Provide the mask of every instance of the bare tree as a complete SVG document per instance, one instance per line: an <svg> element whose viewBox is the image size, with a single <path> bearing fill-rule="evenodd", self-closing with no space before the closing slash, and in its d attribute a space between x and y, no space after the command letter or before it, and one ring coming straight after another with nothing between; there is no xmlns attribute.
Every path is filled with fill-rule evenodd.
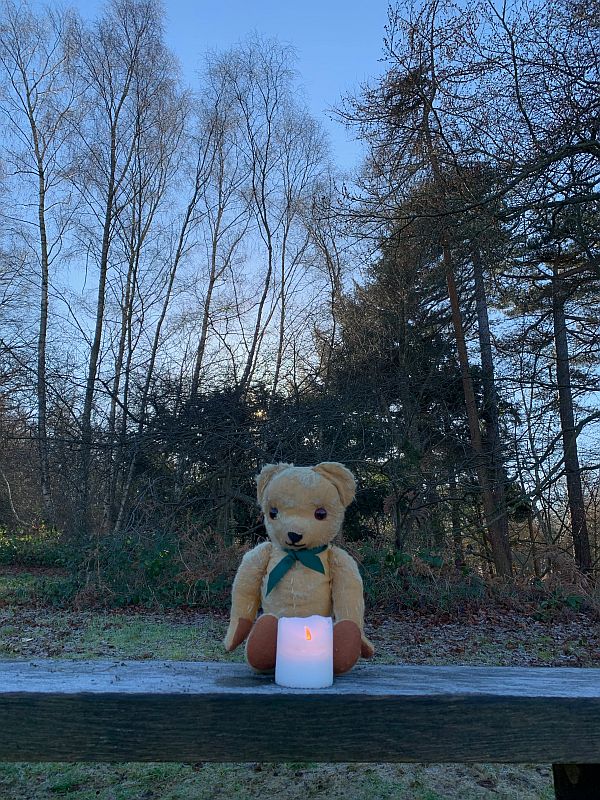
<svg viewBox="0 0 600 800"><path fill-rule="evenodd" d="M198 394L214 309L214 302L219 284L233 279L235 262L251 221L250 204L245 192L250 172L248 164L240 152L239 129L240 124L239 111L232 102L227 74L209 63L206 76L207 86L200 100L198 141L204 149L204 167L199 202L203 217L202 238L205 249L207 270L199 271L204 279L204 295L202 304L200 330L194 355L190 397L192 403Z"/></svg>
<svg viewBox="0 0 600 800"><path fill-rule="evenodd" d="M516 10L489 1L485 21L486 37L470 44L487 75L486 118L474 106L468 128L473 141L503 175L501 184L506 204L505 215L522 242L515 250L514 278L531 286L529 307L533 298L539 316L552 316L556 372L556 391L562 431L564 468L571 521L571 532L576 562L582 571L590 572L591 560L577 442L574 400L571 390L572 361L568 342L575 332L570 327L565 305L598 277L598 234L595 219L600 198L596 188L600 171L600 149L596 145L599 82L597 3L585 8L566 2L549 5L531 2ZM494 123L503 129L498 137L491 131ZM478 89L475 96L483 97L482 90Z"/></svg>
<svg viewBox="0 0 600 800"><path fill-rule="evenodd" d="M188 111L187 100L168 73L160 84L155 74L149 74L136 83L135 91L142 96L135 100L139 115L136 121L136 144L122 210L117 219L113 251L116 257L115 276L110 286L119 307L115 328L114 373L110 387L110 405L106 432L111 456L105 503L104 528L110 531L114 523L117 484L120 460L117 455L125 448L131 417L136 417L143 426L146 409L147 391L143 391L139 409L131 408L131 384L137 382L150 385L153 379L158 343L155 326L160 330L169 305L179 257L175 255L176 267L164 256L172 250L173 201L174 188L182 176L182 140L186 132L185 118ZM149 355L147 349L151 340L152 344ZM110 326L106 325L109 337Z"/></svg>
<svg viewBox="0 0 600 800"><path fill-rule="evenodd" d="M345 275L349 270L349 240L343 225L341 207L342 199L340 190L332 174L327 174L315 187L312 203L304 212L304 222L309 235L309 249L308 260L325 278L326 295L317 306L312 326L318 357L316 374L326 387L329 383L333 352L338 336L338 314L343 292L343 283Z"/></svg>
<svg viewBox="0 0 600 800"><path fill-rule="evenodd" d="M81 423L80 514L82 531L89 530L90 475L93 444L93 411L105 320L105 311L115 233L131 200L131 184L141 140L145 116L166 84L172 80L174 66L172 58L162 43L160 12L154 0L114 0L100 20L89 30L80 23L75 39L79 56L78 74L85 87L86 111L83 124L78 128L79 140L77 154L78 168L72 178L88 211L81 232L82 244L98 265L98 282Z"/></svg>
<svg viewBox="0 0 600 800"><path fill-rule="evenodd" d="M287 342L287 316L291 295L298 290L297 280L302 271L302 258L308 244L308 236L302 221L303 208L310 204L313 190L325 164L325 150L322 131L293 95L293 52L275 42L256 37L218 57L211 66L212 75L218 75L227 97L227 102L238 117L238 152L248 174L248 180L243 189L251 210L256 247L254 251L256 260L264 265L252 310L252 322L244 315L245 322L238 332L244 343L244 356L238 380L240 394L245 394L256 371L260 349L267 337L273 319L277 316L277 331L272 373L268 378L275 394L279 383Z"/></svg>
<svg viewBox="0 0 600 800"><path fill-rule="evenodd" d="M76 88L71 79L66 37L71 21L68 14L47 10L36 15L25 5L6 0L1 7L0 32L0 64L3 70L5 90L0 107L5 119L8 138L5 157L14 178L18 178L20 185L18 192L19 212L15 208L11 221L13 229L23 237L39 271L39 319L37 341L36 397L37 401L37 435L42 514L48 523L54 521L47 423L47 357L51 269L63 249L65 233L70 223L69 195L66 189L66 148L76 104ZM35 202L31 204L29 192L34 191L35 182ZM30 218L28 210L35 206L35 217ZM32 236L34 230L37 241Z"/></svg>
<svg viewBox="0 0 600 800"><path fill-rule="evenodd" d="M137 420L134 437L134 444L122 482L118 512L114 525L115 532L123 526L135 471L140 455L144 430L148 420L148 403L158 361L160 345L164 343L164 330L176 286L176 279L182 265L200 253L199 241L206 241L206 229L211 232L208 281L203 307L200 339L196 349L191 381L191 393L186 402L190 405L197 394L201 367L207 341L213 291L216 283L227 268L242 234L236 232L226 251L223 264L219 261L222 255L219 245L227 230L235 228L244 214L234 213L232 221L222 222L228 207L229 192L234 191L228 182L231 177L226 170L227 150L221 117L213 113L206 114L206 108L201 106L199 111L198 128L194 132L189 124L185 128L190 145L176 176L188 186L188 195L184 204L170 220L170 243L164 248L170 257L163 262L166 269L159 314L155 321L148 357L144 363L145 373L142 377L139 404L133 415ZM181 486L186 465L186 458L179 456L177 485ZM123 426L128 421L123 413ZM233 179L234 188L239 179ZM242 220L241 229L246 229Z"/></svg>

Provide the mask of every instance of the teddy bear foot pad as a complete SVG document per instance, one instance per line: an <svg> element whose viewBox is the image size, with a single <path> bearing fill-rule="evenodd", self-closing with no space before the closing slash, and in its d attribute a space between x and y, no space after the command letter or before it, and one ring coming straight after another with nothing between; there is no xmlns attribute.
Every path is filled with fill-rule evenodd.
<svg viewBox="0 0 600 800"><path fill-rule="evenodd" d="M335 675L339 675L348 671L354 666L361 654L361 632L358 626L353 621L347 620L343 620L334 624L333 635L333 670Z"/></svg>
<svg viewBox="0 0 600 800"><path fill-rule="evenodd" d="M275 616L268 614L263 614L255 623L248 639L246 649L246 658L250 666L258 672L270 672L274 671L276 663L277 638L278 620Z"/></svg>

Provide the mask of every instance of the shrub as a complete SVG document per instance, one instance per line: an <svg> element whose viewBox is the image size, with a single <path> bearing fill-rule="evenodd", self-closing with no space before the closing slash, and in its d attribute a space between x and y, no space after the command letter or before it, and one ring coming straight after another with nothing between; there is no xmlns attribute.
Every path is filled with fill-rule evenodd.
<svg viewBox="0 0 600 800"><path fill-rule="evenodd" d="M21 530L9 531L0 528L0 565L62 567L67 563L68 553L61 532L53 528L49 528L42 524Z"/></svg>
<svg viewBox="0 0 600 800"><path fill-rule="evenodd" d="M215 610L228 607L232 580L242 555L242 548L238 543L227 544L223 536L209 528L198 528L189 523L180 529L139 528L118 534L99 538L94 547L79 556L79 563L75 565L80 587L76 600L81 605L107 604L118 606L136 605L155 606L198 606Z"/></svg>
<svg viewBox="0 0 600 800"><path fill-rule="evenodd" d="M456 611L467 606L480 606L488 596L488 587L480 575L468 569L457 570L454 566L446 563L442 554L422 549L417 555L397 551L391 546L378 547L371 542L366 542L355 547L353 553L359 562L363 577L367 606L389 611L415 609L431 611Z"/></svg>
<svg viewBox="0 0 600 800"><path fill-rule="evenodd" d="M46 575L41 576L26 573L0 575L0 601L9 605L46 606L67 606L71 604L77 590L77 584L70 576Z"/></svg>

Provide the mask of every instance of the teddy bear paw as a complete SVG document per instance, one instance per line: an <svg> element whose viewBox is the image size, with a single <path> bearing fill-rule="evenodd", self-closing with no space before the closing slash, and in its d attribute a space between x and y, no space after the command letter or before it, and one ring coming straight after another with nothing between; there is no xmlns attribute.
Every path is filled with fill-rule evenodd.
<svg viewBox="0 0 600 800"><path fill-rule="evenodd" d="M247 637L251 630L253 624L251 620L240 618L235 625L233 621L232 621L227 632L227 634L223 643L226 651L231 652L237 648Z"/></svg>
<svg viewBox="0 0 600 800"><path fill-rule="evenodd" d="M276 661L278 618L269 614L263 614L255 623L248 639L246 647L246 658L250 666L258 672L272 672L275 668Z"/></svg>
<svg viewBox="0 0 600 800"><path fill-rule="evenodd" d="M343 620L334 624L333 637L333 670L335 675L339 675L348 671L354 666L361 654L361 633L360 629L356 623L350 620Z"/></svg>
<svg viewBox="0 0 600 800"><path fill-rule="evenodd" d="M374 654L374 646L363 634L361 644L361 656L366 659L372 658Z"/></svg>

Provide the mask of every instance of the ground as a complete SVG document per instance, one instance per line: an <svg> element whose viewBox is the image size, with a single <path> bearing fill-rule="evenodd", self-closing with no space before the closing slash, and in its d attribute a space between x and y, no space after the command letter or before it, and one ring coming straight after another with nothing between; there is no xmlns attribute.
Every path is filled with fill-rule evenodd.
<svg viewBox="0 0 600 800"><path fill-rule="evenodd" d="M124 765L0 764L0 799L5 800L46 800L63 797L73 800L201 800L220 797L235 800L272 797L371 800L378 798L405 800L550 800L553 796L550 766L468 765L275 764L259 763L234 764L128 764ZM576 613L562 619L550 619L496 609L458 618L407 613L396 616L370 615L366 632L377 647L377 663L464 664L600 667L600 632L594 620ZM0 607L0 658L93 658L98 657L241 661L241 652L227 656L220 643L226 629L225 615L194 612L128 613L60 611L9 604Z"/></svg>

